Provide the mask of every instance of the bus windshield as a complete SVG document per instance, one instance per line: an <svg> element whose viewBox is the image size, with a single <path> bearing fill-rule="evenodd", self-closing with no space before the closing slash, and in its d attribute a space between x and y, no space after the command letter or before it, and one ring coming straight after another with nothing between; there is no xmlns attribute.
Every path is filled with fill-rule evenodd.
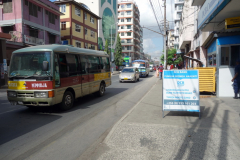
<svg viewBox="0 0 240 160"><path fill-rule="evenodd" d="M134 62L132 65L132 66L137 68L141 67L145 67L145 63L143 62Z"/></svg>
<svg viewBox="0 0 240 160"><path fill-rule="evenodd" d="M16 77L19 76L23 77L40 76L51 76L51 56L50 52L27 52L25 53L16 53L12 55L12 58L10 66L10 72L9 70L10 75L8 76L12 77ZM48 63L48 71L43 71L43 61L47 61Z"/></svg>

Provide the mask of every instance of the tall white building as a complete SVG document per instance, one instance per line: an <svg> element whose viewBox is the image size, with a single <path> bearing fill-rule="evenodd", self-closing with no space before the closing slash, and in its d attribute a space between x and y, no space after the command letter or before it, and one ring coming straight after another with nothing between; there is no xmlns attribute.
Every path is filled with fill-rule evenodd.
<svg viewBox="0 0 240 160"><path fill-rule="evenodd" d="M179 31L180 19L182 18L182 14L184 2L184 0L174 0L175 4L174 20L175 25L174 30L175 31L174 34L175 39L174 43L174 47L175 49L179 49Z"/></svg>
<svg viewBox="0 0 240 160"><path fill-rule="evenodd" d="M143 35L143 31L140 25L140 13L137 5L135 1L133 0L119 0L118 3L118 33L120 34L121 42L123 48L122 52L123 56L127 56L131 57L132 60L143 58L144 53L143 52L143 44L142 46L143 41L142 37Z"/></svg>
<svg viewBox="0 0 240 160"><path fill-rule="evenodd" d="M101 19L99 20L98 27L98 43L99 49L103 49L105 45L106 40L108 40L109 46L110 47L113 49L115 49L117 40L117 0L74 0L81 3L84 3L91 11L97 15L103 19Z"/></svg>

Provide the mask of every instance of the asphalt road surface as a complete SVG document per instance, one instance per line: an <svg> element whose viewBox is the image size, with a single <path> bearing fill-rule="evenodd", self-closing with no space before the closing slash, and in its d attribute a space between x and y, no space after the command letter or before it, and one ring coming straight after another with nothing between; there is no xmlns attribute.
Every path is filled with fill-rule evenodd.
<svg viewBox="0 0 240 160"><path fill-rule="evenodd" d="M35 110L31 110L23 106L13 106L7 101L6 92L0 92L0 159L4 160L13 159L33 159L56 160L77 159L90 147L97 143L99 143L106 137L112 126L138 102L155 83L157 79L153 76L154 72L151 72L150 76L146 78L141 78L139 82L133 83L119 83L117 74L112 76L112 85L106 88L105 96L101 97L96 97L93 95L89 95L78 99L75 103L74 108L65 112L61 112L56 106L44 108L39 108Z"/></svg>

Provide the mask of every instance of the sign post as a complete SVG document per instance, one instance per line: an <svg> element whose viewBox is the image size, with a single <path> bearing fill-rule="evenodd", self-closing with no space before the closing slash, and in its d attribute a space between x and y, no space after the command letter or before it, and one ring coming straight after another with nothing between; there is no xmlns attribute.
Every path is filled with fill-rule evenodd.
<svg viewBox="0 0 240 160"><path fill-rule="evenodd" d="M199 92L199 75L198 70L174 70L168 71L170 70L165 70L163 73L163 118L164 116L164 111L182 111L195 112L199 112L199 120L200 118L200 113Z"/></svg>

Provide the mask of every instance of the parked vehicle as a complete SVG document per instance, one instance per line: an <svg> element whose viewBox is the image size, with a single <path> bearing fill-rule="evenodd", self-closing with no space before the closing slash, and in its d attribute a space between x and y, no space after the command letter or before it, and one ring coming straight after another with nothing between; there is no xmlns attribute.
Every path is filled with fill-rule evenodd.
<svg viewBox="0 0 240 160"><path fill-rule="evenodd" d="M120 72L119 77L119 81L120 83L125 81L129 81L134 82L139 81L139 79L140 77L138 68L132 67L126 67Z"/></svg>
<svg viewBox="0 0 240 160"><path fill-rule="evenodd" d="M109 55L105 52L73 47L66 45L41 45L22 49L13 52L11 59L7 95L11 104L16 105L22 105L30 107L41 106L49 106L60 103L60 106L62 110L70 109L73 105L75 99L90 94L94 93L97 95L102 96L105 91L105 87L111 86L111 77L110 70Z"/></svg>

